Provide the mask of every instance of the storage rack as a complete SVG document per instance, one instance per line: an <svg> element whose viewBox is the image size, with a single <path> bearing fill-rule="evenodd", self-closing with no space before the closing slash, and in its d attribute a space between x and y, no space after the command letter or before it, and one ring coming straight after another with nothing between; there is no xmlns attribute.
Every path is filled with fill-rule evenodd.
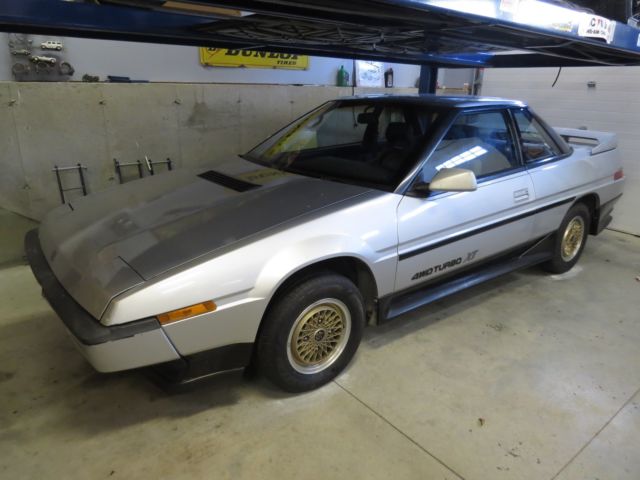
<svg viewBox="0 0 640 480"><path fill-rule="evenodd" d="M299 0L190 0L190 4L227 8L251 13L240 17L219 15L204 16L180 13L165 9L162 2L143 0L128 0L132 5L54 0L24 0L0 3L0 30L20 32L190 45L276 51L324 56L335 56L431 65L435 67L498 67L603 65L640 65L639 29L617 22L613 23L611 39L588 38L583 33L585 12L555 6L540 0L354 0L347 2L328 0L303 1ZM181 2L169 2L174 6Z"/></svg>
<svg viewBox="0 0 640 480"><path fill-rule="evenodd" d="M127 162L123 163L116 159L113 159L115 172L120 184L126 183L125 182L122 172L123 167L136 167L137 171L137 178L139 179L143 178L143 165L146 165L148 171L150 175L155 175L155 165L166 165L168 171L173 171L173 161L169 158L162 161L154 161L145 156L145 164L140 160L136 160L135 162Z"/></svg>

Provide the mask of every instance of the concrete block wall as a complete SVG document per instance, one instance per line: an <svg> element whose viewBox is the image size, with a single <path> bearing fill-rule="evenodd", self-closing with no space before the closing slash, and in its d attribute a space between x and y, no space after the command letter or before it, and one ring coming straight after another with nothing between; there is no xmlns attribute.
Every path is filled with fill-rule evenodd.
<svg viewBox="0 0 640 480"><path fill-rule="evenodd" d="M270 134L312 108L327 100L354 93L353 88L272 85L186 84L161 83L141 84L24 83L5 82L0 85L0 207L36 220L60 202L53 166L72 166L79 162L88 167L86 174L89 193L118 184L112 161L131 162L147 156L153 160L171 158L176 168L211 166L246 151ZM66 173L63 177L66 187L79 185L76 173ZM415 89L394 89L395 92L415 92ZM365 93L373 90L356 88L355 93Z"/></svg>

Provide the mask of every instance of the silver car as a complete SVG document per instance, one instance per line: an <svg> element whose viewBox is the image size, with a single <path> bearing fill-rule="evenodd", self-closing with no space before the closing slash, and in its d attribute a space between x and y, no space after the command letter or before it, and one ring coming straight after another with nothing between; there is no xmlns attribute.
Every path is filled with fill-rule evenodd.
<svg viewBox="0 0 640 480"><path fill-rule="evenodd" d="M53 57L44 56L38 55L33 55L29 57L30 61L36 64L47 65L54 65L57 63L57 59Z"/></svg>
<svg viewBox="0 0 640 480"><path fill-rule="evenodd" d="M26 239L27 256L45 295L85 357L99 371L108 372L151 366L167 381L177 383L252 364L285 391L305 391L320 386L337 376L355 356L365 325L381 324L444 296L514 270L539 264L554 274L569 271L579 259L589 234L598 235L608 224L614 204L622 195L624 176L614 134L551 128L521 102L486 98L418 96L375 96L332 100L292 123L241 157L206 171L175 171L122 185L55 208Z"/></svg>

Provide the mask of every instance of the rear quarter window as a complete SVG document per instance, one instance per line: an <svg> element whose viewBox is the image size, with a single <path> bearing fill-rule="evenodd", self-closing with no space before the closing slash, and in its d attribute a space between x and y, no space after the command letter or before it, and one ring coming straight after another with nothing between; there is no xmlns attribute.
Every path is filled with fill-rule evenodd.
<svg viewBox="0 0 640 480"><path fill-rule="evenodd" d="M554 157L561 155L564 152L538 120L525 110L519 110L514 112L514 118L519 131L520 141L522 151L525 162L529 163Z"/></svg>

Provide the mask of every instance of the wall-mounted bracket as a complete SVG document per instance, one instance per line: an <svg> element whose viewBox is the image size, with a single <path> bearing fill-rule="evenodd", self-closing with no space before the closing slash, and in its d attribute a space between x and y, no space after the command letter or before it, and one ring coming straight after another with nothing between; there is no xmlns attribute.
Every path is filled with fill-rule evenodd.
<svg viewBox="0 0 640 480"><path fill-rule="evenodd" d="M56 164L52 170L54 172L55 172L57 183L62 204L66 204L65 193L66 192L77 190L81 190L84 197L87 195L87 190L83 170L87 170L87 167L82 165L79 162L76 166L58 167ZM75 171L78 173L80 181L80 186L68 188L64 188L61 176L61 172L67 172L69 171Z"/></svg>

